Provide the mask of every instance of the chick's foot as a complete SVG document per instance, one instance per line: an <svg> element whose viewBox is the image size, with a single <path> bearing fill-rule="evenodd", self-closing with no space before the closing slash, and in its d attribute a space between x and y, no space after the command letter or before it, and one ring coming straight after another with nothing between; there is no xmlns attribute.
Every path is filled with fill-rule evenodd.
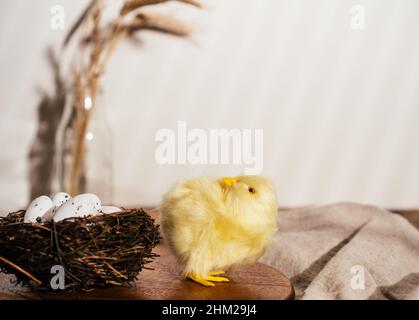
<svg viewBox="0 0 419 320"><path fill-rule="evenodd" d="M230 281L227 277L213 276L210 275L205 278L205 279L209 281L216 282L228 282Z"/></svg>
<svg viewBox="0 0 419 320"><path fill-rule="evenodd" d="M217 275L225 273L220 271L218 272L211 272L210 275L203 277L193 274L188 274L187 277L196 282L202 285L207 286L214 286L216 285L212 282L228 282L229 280L228 278L224 277L217 276Z"/></svg>

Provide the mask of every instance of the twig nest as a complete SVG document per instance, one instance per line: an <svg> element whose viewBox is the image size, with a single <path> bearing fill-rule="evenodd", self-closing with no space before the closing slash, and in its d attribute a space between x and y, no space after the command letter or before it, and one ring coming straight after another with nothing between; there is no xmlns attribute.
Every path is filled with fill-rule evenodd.
<svg viewBox="0 0 419 320"><path fill-rule="evenodd" d="M153 219L142 209L123 210L118 212L86 217L74 217L57 222L52 220L44 223L24 223L25 210L11 213L6 217L0 218L0 271L16 275L16 284L22 284L35 290L46 291L56 291L49 285L54 274L51 270L53 266L59 265L64 268L65 280L65 289L60 291L89 291L96 288L103 288L119 286L130 286L142 269L157 256L151 251L159 242L159 226L155 224Z"/></svg>

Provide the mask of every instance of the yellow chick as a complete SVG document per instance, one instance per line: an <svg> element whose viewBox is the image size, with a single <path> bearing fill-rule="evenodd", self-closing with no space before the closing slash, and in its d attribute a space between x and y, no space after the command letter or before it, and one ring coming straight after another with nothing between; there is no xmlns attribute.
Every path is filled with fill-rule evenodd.
<svg viewBox="0 0 419 320"><path fill-rule="evenodd" d="M182 265L185 276L205 286L214 286L214 282L230 281L227 277L219 276L231 266L253 263L262 255L271 242L277 227L276 223L277 205L275 189L269 180L261 176L241 176L241 177L217 179L213 178L198 178L190 180L176 186L165 195L160 207L162 228L167 242Z"/></svg>

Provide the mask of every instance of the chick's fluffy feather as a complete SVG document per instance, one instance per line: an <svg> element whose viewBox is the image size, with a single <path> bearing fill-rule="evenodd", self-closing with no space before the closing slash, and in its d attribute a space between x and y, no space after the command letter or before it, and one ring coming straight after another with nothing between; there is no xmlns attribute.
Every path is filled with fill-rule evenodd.
<svg viewBox="0 0 419 320"><path fill-rule="evenodd" d="M184 267L184 273L205 276L216 270L225 270L234 265L252 263L260 257L270 243L276 230L276 217L277 207L275 191L269 180L260 176L242 176L233 185L227 186L220 180L212 178L198 178L188 181L176 186L165 195L160 208L162 225L166 240L173 251Z"/></svg>

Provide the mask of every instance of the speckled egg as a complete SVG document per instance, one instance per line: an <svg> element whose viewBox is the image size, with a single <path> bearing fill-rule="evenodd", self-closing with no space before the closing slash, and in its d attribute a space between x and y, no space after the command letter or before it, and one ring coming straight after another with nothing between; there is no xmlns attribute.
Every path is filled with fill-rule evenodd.
<svg viewBox="0 0 419 320"><path fill-rule="evenodd" d="M28 207L25 213L24 220L25 223L36 223L45 222L51 220L53 213L53 208L54 206L52 200L47 196L40 196L32 201Z"/></svg>

